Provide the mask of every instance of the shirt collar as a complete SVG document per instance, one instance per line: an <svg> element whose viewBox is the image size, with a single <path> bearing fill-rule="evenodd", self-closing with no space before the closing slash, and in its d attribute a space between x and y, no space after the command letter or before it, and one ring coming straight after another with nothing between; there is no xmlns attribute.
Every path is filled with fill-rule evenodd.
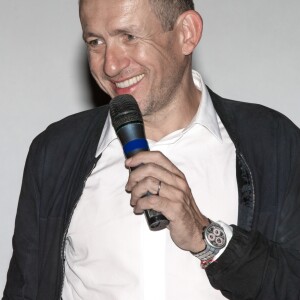
<svg viewBox="0 0 300 300"><path fill-rule="evenodd" d="M215 110L209 93L205 85L201 76L197 71L193 70L192 74L195 86L202 92L201 101L198 109L196 114L189 125L183 131L189 130L193 125L197 124L201 125L206 128L222 143L222 138L219 127L217 118L217 114ZM96 156L98 156L107 148L109 144L117 138L115 131L112 125L110 114L108 114L101 136L96 152Z"/></svg>
<svg viewBox="0 0 300 300"><path fill-rule="evenodd" d="M197 71L193 70L192 73L195 86L202 92L201 101L198 109L196 114L187 128L191 127L195 124L199 124L203 126L209 130L220 142L222 142L222 138L218 122L218 118L209 93L200 74Z"/></svg>
<svg viewBox="0 0 300 300"><path fill-rule="evenodd" d="M101 136L97 149L96 153L96 157L100 155L108 146L110 143L116 139L117 139L117 136L112 124L111 117L109 113L106 119L105 124L103 128Z"/></svg>

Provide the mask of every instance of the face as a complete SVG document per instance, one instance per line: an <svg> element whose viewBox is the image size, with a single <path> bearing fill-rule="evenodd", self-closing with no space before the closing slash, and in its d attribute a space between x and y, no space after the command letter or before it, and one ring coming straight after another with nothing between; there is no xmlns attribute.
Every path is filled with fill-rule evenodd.
<svg viewBox="0 0 300 300"><path fill-rule="evenodd" d="M150 115L159 111L176 102L177 97L185 67L184 62L184 56L181 52L180 39L176 30L165 32L156 16L152 11L147 0L84 0L80 11L80 15L83 31L83 37L87 45L89 61L91 72L100 87L112 97L123 94L131 94L135 97L144 116Z"/></svg>

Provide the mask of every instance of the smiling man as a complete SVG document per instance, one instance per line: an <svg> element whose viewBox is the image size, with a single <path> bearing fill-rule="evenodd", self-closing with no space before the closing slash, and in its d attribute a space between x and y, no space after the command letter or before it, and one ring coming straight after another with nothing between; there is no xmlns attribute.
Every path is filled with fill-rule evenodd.
<svg viewBox="0 0 300 300"><path fill-rule="evenodd" d="M83 31L83 37L87 45L91 72L96 81L102 89L112 97L122 94L132 94L138 102L145 119L146 131L148 127L156 126L153 139L157 140L175 130L185 127L193 117L199 105L200 97L200 92L193 83L191 68L191 59L190 55L201 37L202 27L201 18L197 12L186 9L194 7L191 2L185 1L176 9L177 13L183 12L180 18L172 20L170 25L163 26L156 14L156 10L167 12L168 7L158 1L151 2L145 1L82 1L80 7L80 15ZM167 129L160 127L162 119L166 125ZM172 31L164 27L171 27ZM160 128L163 132L157 133Z"/></svg>
<svg viewBox="0 0 300 300"><path fill-rule="evenodd" d="M77 300L82 299L129 300L152 299L160 300L233 299L299 299L300 257L299 221L300 217L300 134L299 129L281 114L261 106L223 99L207 88L198 72L192 70L192 54L202 36L202 19L194 9L193 0L80 0L80 16L91 72L100 88L113 97L129 93L136 99L144 120L146 135L151 151L139 153L124 162L123 149L113 129L107 106L74 115L51 125L33 141L27 159L17 215L14 239L14 249L3 299ZM147 209L153 209L163 214L169 221L168 229L156 232L150 231L144 218L140 216ZM137 167L131 173L127 169Z"/></svg>

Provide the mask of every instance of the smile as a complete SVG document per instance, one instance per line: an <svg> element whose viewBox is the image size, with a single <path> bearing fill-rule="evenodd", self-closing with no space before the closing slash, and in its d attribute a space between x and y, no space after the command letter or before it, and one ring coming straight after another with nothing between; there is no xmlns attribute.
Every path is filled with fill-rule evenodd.
<svg viewBox="0 0 300 300"><path fill-rule="evenodd" d="M143 74L136 76L122 82L117 82L115 83L118 89L119 88L127 88L139 82L140 81L144 78L144 74Z"/></svg>

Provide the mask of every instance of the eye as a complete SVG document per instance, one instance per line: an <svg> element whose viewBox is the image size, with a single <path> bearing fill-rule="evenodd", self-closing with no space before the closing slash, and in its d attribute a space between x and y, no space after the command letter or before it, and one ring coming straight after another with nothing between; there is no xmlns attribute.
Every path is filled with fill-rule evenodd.
<svg viewBox="0 0 300 300"><path fill-rule="evenodd" d="M98 46L103 44L103 41L100 39L94 39L86 41L87 46L92 47L90 48L94 48Z"/></svg>
<svg viewBox="0 0 300 300"><path fill-rule="evenodd" d="M126 40L130 42L131 41L135 40L136 38L136 36L129 34L125 34L125 36Z"/></svg>

